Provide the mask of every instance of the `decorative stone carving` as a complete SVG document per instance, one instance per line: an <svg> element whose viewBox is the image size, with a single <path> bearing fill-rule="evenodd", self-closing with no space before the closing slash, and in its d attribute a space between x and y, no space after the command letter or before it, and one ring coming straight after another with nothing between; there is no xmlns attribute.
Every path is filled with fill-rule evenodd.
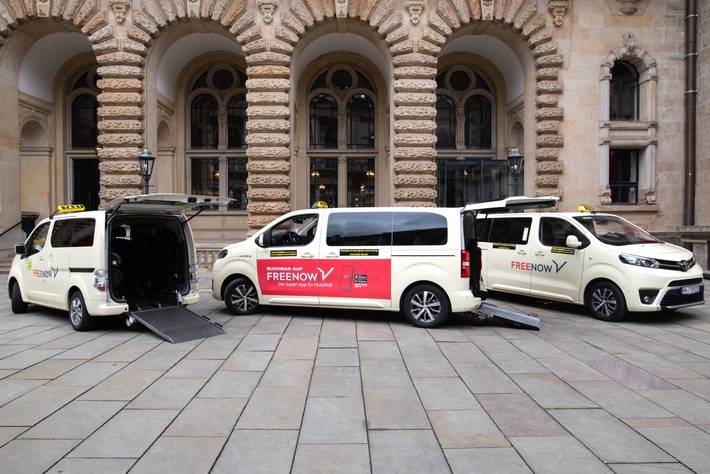
<svg viewBox="0 0 710 474"><path fill-rule="evenodd" d="M131 0L109 0L109 4L114 12L115 18L117 23L122 23L125 19L125 14L128 9L131 5Z"/></svg>
<svg viewBox="0 0 710 474"><path fill-rule="evenodd" d="M411 16L411 22L414 24L418 24L420 21L420 16L423 11L424 7L426 3L425 0L406 0L405 5L408 9Z"/></svg>
<svg viewBox="0 0 710 474"><path fill-rule="evenodd" d="M637 44L637 40L632 32L627 32L623 34L623 44L625 49L627 53L632 53L636 48Z"/></svg>
<svg viewBox="0 0 710 474"><path fill-rule="evenodd" d="M37 16L40 17L49 17L49 14L51 7L49 0L38 0L37 3Z"/></svg>
<svg viewBox="0 0 710 474"><path fill-rule="evenodd" d="M261 10L264 17L264 22L268 24L273 20L273 14L276 8L277 4L277 0L258 0L257 4Z"/></svg>
<svg viewBox="0 0 710 474"><path fill-rule="evenodd" d="M491 21L493 20L494 10L494 0L481 0L481 20Z"/></svg>
<svg viewBox="0 0 710 474"><path fill-rule="evenodd" d="M187 3L187 14L188 18L199 18L200 14L200 4L199 0L188 0Z"/></svg>
<svg viewBox="0 0 710 474"><path fill-rule="evenodd" d="M619 4L619 8L621 12L627 15L631 15L637 12L637 5L636 5L638 0L618 0Z"/></svg>
<svg viewBox="0 0 710 474"><path fill-rule="evenodd" d="M336 12L336 18L346 18L347 16L348 4L348 0L336 0L335 4Z"/></svg>
<svg viewBox="0 0 710 474"><path fill-rule="evenodd" d="M558 27L562 25L564 17L570 5L568 0L550 0L548 4L548 10L552 13L553 17L553 23Z"/></svg>

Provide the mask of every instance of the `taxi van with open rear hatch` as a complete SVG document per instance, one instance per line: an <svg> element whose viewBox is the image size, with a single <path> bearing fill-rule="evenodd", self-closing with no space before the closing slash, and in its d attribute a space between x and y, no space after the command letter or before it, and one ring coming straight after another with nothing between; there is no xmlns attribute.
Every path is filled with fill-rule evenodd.
<svg viewBox="0 0 710 474"><path fill-rule="evenodd" d="M291 212L274 221L244 241L227 246L220 253L212 269L212 294L218 300L224 300L227 307L236 315L252 314L263 305L278 305L396 311L401 310L412 324L419 327L435 327L441 325L451 313L472 312L481 306L481 300L472 286L469 240L464 234L465 208L317 208Z"/></svg>
<svg viewBox="0 0 710 474"><path fill-rule="evenodd" d="M650 312L672 310L704 304L704 287L702 270L689 250L659 240L632 223L616 215L597 213L589 206L579 206L580 212L533 212L511 213L505 202L512 203L518 198L512 197L502 201L499 206L488 205L486 212L478 212L476 224L476 232L482 257L481 287L490 290L511 293L576 304L586 305L593 316L603 321L619 321L630 312ZM524 198L533 201L537 198Z"/></svg>
<svg viewBox="0 0 710 474"><path fill-rule="evenodd" d="M173 337L168 334L176 325L185 324L184 316L204 318L189 311L183 306L199 302L194 240L184 211L199 210L221 203L220 198L177 194L152 194L115 199L102 211L85 211L82 205L59 206L58 212L38 223L25 242L16 244L15 255L8 277L8 289L13 313L23 313L32 304L69 311L70 323L76 331L89 329L97 316L125 316L130 324L136 319L173 343L187 336L183 334Z"/></svg>

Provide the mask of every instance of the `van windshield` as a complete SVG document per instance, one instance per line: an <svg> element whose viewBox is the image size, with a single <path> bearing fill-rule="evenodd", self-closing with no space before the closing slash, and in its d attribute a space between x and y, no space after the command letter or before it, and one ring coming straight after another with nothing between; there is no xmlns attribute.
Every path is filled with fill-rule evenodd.
<svg viewBox="0 0 710 474"><path fill-rule="evenodd" d="M626 220L616 216L603 215L575 216L576 220L602 242L609 245L619 246L650 243L658 243L660 241L640 228Z"/></svg>

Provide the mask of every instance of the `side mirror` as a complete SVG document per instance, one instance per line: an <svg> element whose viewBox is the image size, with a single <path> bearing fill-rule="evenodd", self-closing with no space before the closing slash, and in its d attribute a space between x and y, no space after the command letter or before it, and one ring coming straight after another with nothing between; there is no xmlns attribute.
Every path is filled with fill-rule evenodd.
<svg viewBox="0 0 710 474"><path fill-rule="evenodd" d="M255 242L259 247L264 248L269 247L271 244L271 230L268 230L257 237Z"/></svg>
<svg viewBox="0 0 710 474"><path fill-rule="evenodd" d="M16 243L14 249L15 254L17 255L26 256L27 252L26 253L26 248L24 243Z"/></svg>
<svg viewBox="0 0 710 474"><path fill-rule="evenodd" d="M586 241L580 241L578 237L577 236L572 234L567 236L565 242L566 247L577 249L580 248L584 248L589 245L589 242L585 240Z"/></svg>

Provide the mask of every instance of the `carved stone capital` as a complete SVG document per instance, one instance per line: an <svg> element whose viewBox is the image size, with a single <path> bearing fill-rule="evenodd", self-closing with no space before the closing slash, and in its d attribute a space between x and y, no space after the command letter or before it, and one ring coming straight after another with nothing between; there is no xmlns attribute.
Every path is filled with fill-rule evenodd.
<svg viewBox="0 0 710 474"><path fill-rule="evenodd" d="M422 13L426 4L426 0L405 0L405 5L408 9L411 17L411 22L414 24L418 24L420 20L421 13Z"/></svg>
<svg viewBox="0 0 710 474"><path fill-rule="evenodd" d="M569 8L570 4L568 0L550 0L548 3L548 10L552 13L553 17L553 23L558 27L562 25L564 17L566 13Z"/></svg>
<svg viewBox="0 0 710 474"><path fill-rule="evenodd" d="M618 0L619 4L619 8L621 12L627 15L631 15L637 12L638 8L636 4L637 4L638 0Z"/></svg>
<svg viewBox="0 0 710 474"><path fill-rule="evenodd" d="M257 4L261 10L264 17L264 23L270 23L273 19L273 14L278 4L277 0L258 0Z"/></svg>
<svg viewBox="0 0 710 474"><path fill-rule="evenodd" d="M115 17L117 23L122 23L125 19L125 14L131 5L131 0L107 0L112 9L114 13Z"/></svg>

